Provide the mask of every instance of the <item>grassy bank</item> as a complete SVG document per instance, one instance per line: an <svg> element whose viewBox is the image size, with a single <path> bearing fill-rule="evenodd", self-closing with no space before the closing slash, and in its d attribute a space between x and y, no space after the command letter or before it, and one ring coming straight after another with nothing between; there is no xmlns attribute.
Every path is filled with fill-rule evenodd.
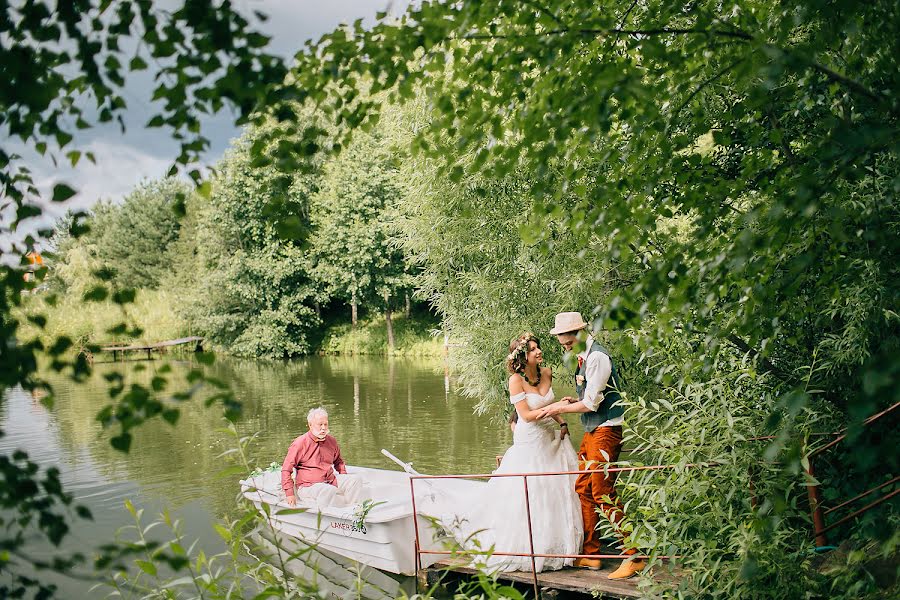
<svg viewBox="0 0 900 600"><path fill-rule="evenodd" d="M89 344L153 342L193 335L204 335L193 330L173 309L179 300L171 291L142 289L137 291L134 302L124 309L111 301L84 302L79 299L62 297L54 303L47 302L47 296L39 295L28 297L20 314L23 325L20 336L24 340L39 337L47 346L63 335L72 340L77 348ZM383 315L376 315L360 321L355 329L348 323L333 324L325 330L318 351L327 354L388 355L386 326ZM443 356L443 338L432 337L430 332L440 325L434 317L415 315L407 319L401 314L394 317L394 327L396 348L391 354L401 356ZM114 332L114 328L124 322L131 328L137 327L143 331L138 337ZM46 319L46 325L42 330L29 317L35 319L42 314Z"/></svg>
<svg viewBox="0 0 900 600"><path fill-rule="evenodd" d="M392 353L388 353L387 334L384 316L380 315L359 321L355 329L348 323L335 324L326 331L320 347L320 352L328 354L393 355L404 356L443 356L443 337L432 337L431 331L439 326L438 322L432 317L413 316L407 319L401 314L393 318L395 341L396 347Z"/></svg>
<svg viewBox="0 0 900 600"><path fill-rule="evenodd" d="M51 343L60 336L68 337L78 346L91 343L126 342L130 343L159 341L192 335L186 323L175 313L174 306L180 299L170 291L141 289L136 292L134 302L123 307L108 300L97 302L84 302L74 297L59 297L51 304L46 295L36 295L28 298L22 308L23 317L35 318L41 314L47 319L43 331L35 324L23 318L23 326L20 334L23 339L38 337L45 343ZM137 336L114 332L114 328L125 322L129 329L136 327L143 331Z"/></svg>

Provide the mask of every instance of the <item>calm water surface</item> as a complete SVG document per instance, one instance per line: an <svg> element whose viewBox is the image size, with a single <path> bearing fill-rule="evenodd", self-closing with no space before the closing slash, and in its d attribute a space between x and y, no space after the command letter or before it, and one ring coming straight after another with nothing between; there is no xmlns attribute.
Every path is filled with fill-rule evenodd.
<svg viewBox="0 0 900 600"><path fill-rule="evenodd" d="M234 511L238 482L215 475L229 464L219 455L237 444L223 429L226 425L216 404L206 409L198 398L181 405L181 416L175 427L157 419L136 430L131 452L126 456L109 445L110 432L104 432L94 416L109 402L105 373L121 372L129 383L147 384L165 362L158 361L96 364L92 378L78 385L60 376L47 375L56 389L56 404L51 411L23 390L12 390L0 405L0 447L5 455L20 448L42 467L59 466L66 489L93 512L94 522L71 519L72 530L61 550L78 550L90 555L90 549L114 537L118 529L132 522L123 502L127 499L145 510L149 520L166 508L182 520L188 539L197 539L208 555L222 549L211 524ZM348 464L380 468L397 468L379 452L385 447L403 460L412 460L417 471L440 474L489 472L511 442L510 429L473 413L474 400L459 395L441 361L351 357L314 357L287 362L266 362L220 359L206 370L229 384L245 408L236 428L241 435L257 434L250 459L260 466L281 461L291 441L306 430L307 410L320 404L330 412L330 427ZM189 359L168 361L172 368L167 393L187 389L186 373L199 365ZM85 594L92 584L52 577L47 578L60 587L60 598ZM52 550L35 545L30 550L41 555ZM569 391L559 387L557 397ZM96 590L88 595L99 596L104 592Z"/></svg>

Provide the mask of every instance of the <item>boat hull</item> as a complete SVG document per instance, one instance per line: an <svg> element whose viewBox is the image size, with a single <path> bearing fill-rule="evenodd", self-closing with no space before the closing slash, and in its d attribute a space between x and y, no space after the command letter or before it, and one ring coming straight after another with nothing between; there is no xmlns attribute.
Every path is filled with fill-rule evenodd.
<svg viewBox="0 0 900 600"><path fill-rule="evenodd" d="M353 507L327 507L319 509L308 508L301 512L294 511L279 497L275 474L269 473L242 481L242 492L268 520L274 530L318 549L335 553L365 565L396 574L416 575L416 529L417 525L422 550L443 550L441 532L433 527L430 519L420 513L413 518L409 475L402 472L348 466L348 472L360 476L364 482L365 497L377 503L361 520ZM419 567L426 567L441 559L443 555L423 553L420 559ZM426 482L416 481L418 503L419 489L425 488ZM481 485L478 481L465 483Z"/></svg>

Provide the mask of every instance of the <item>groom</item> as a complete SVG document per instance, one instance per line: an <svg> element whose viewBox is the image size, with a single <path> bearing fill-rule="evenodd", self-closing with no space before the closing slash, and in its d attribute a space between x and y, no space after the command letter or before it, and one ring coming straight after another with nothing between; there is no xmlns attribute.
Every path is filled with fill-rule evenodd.
<svg viewBox="0 0 900 600"><path fill-rule="evenodd" d="M623 407L617 403L619 398L617 370L605 348L588 335L581 333L587 326L579 312L564 312L556 315L554 326L549 333L555 335L566 352L577 352L578 364L576 383L577 398L567 397L544 408L537 418L564 413L580 413L585 432L578 455L585 461L584 469L594 471L577 476L576 489L581 502L585 537L583 547L583 554L595 555L601 553L597 527L599 520L598 509L612 524L621 537L619 526L625 515L615 490L616 472L604 474L602 464L617 462L622 445ZM646 561L626 559L608 578L621 579L631 577L646 567ZM601 559L581 558L575 560L575 566L596 569L601 569ZM635 549L626 549L623 554L636 554Z"/></svg>

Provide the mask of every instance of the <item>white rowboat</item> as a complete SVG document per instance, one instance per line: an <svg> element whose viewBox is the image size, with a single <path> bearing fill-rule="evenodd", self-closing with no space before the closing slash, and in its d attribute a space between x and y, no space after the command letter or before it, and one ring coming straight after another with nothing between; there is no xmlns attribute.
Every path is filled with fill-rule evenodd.
<svg viewBox="0 0 900 600"><path fill-rule="evenodd" d="M435 531L429 519L423 515L422 507L427 505L431 488L427 479L415 482L417 508L418 512L414 523L410 487L410 474L398 471L348 466L348 473L357 475L363 479L364 497L376 503L361 520L359 507L342 507L308 508L303 512L293 512L281 495L280 471L268 472L240 481L243 495L265 514L263 504L267 505L272 527L277 531L323 550L332 552L368 566L396 574L415 575L415 523L418 524L419 538L422 550L444 550L440 532ZM485 483L477 481L454 479L442 481L442 486L464 497L478 492ZM445 557L437 554L421 554L421 566L426 567Z"/></svg>

